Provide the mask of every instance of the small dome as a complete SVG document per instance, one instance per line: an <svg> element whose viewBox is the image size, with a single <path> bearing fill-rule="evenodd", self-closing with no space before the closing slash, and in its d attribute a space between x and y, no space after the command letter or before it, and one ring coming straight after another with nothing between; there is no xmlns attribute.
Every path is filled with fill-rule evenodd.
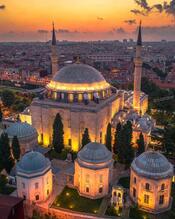
<svg viewBox="0 0 175 219"><path fill-rule="evenodd" d="M173 173L173 167L166 158L166 157L159 153L159 152L152 151L148 151L146 152L145 152L136 158L134 160L131 165L131 168L138 174L142 175L146 177L155 179L160 178L172 177Z"/></svg>
<svg viewBox="0 0 175 219"><path fill-rule="evenodd" d="M17 136L19 138L26 138L30 137L32 138L37 136L37 132L35 128L32 127L32 126L25 122L24 123L18 122L16 122L11 125L11 126L6 129L7 135L8 133L9 138L13 138L13 136Z"/></svg>
<svg viewBox="0 0 175 219"><path fill-rule="evenodd" d="M22 173L29 174L33 174L42 172L47 170L51 168L51 164L49 160L50 159L45 158L41 153L37 152L35 152L31 151L31 152L26 153L22 158L17 164L17 176L19 172Z"/></svg>
<svg viewBox="0 0 175 219"><path fill-rule="evenodd" d="M51 81L47 86L47 88L53 90L58 91L56 90L75 91L89 91L100 90L105 89L110 87L110 86L106 81L100 72L94 68L88 65L82 64L72 64L67 66L66 66L59 70L55 75Z"/></svg>
<svg viewBox="0 0 175 219"><path fill-rule="evenodd" d="M94 164L100 163L107 162L111 160L112 160L112 153L107 149L105 145L98 143L89 143L82 148L78 154L78 158L83 161L89 163L96 163Z"/></svg>

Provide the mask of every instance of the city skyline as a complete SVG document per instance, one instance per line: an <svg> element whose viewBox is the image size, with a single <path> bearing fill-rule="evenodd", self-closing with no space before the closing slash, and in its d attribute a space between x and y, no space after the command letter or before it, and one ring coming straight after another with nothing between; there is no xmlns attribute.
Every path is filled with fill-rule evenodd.
<svg viewBox="0 0 175 219"><path fill-rule="evenodd" d="M171 40L175 40L175 18L175 9L175 0L170 0L165 3L161 0L125 0L125 2L113 0L95 0L83 1L77 0L55 1L44 1L38 0L37 2L32 0L29 2L16 0L12 1L6 0L1 0L0 5L0 24L1 28L0 33L0 41L48 41L50 38L51 24L54 20L59 40L86 41L89 40L112 40L116 39L120 40L124 38L134 38L136 35L136 31L139 20L143 20L143 29L145 41L155 41L163 39Z"/></svg>

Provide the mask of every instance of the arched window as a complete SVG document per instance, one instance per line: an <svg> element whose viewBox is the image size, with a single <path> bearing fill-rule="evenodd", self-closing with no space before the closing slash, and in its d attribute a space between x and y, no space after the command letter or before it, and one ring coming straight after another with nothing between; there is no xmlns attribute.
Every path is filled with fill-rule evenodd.
<svg viewBox="0 0 175 219"><path fill-rule="evenodd" d="M133 188L133 196L135 199L136 195L136 190L137 189Z"/></svg>
<svg viewBox="0 0 175 219"><path fill-rule="evenodd" d="M134 182L136 185L137 180L135 176L134 178Z"/></svg>
<svg viewBox="0 0 175 219"><path fill-rule="evenodd" d="M164 204L164 195L160 195L159 200L159 205L160 205Z"/></svg>
<svg viewBox="0 0 175 219"><path fill-rule="evenodd" d="M113 193L114 197L118 196L117 195L116 192Z"/></svg>
<svg viewBox="0 0 175 219"><path fill-rule="evenodd" d="M145 187L146 190L150 190L150 185L151 184L147 183L146 182Z"/></svg>
<svg viewBox="0 0 175 219"><path fill-rule="evenodd" d="M165 185L164 182L161 186L161 190L165 190Z"/></svg>

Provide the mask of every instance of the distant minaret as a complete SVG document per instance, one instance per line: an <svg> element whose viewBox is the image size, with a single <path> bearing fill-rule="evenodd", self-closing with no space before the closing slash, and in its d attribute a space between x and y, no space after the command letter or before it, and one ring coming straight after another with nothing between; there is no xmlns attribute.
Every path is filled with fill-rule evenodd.
<svg viewBox="0 0 175 219"><path fill-rule="evenodd" d="M53 24L52 39L51 54L52 71L52 76L56 75L55 74L58 70L58 57L56 45L56 36L55 32L54 23Z"/></svg>
<svg viewBox="0 0 175 219"><path fill-rule="evenodd" d="M136 56L134 60L135 65L134 76L134 89L133 102L133 106L134 110L138 112L140 115L141 105L140 101L141 91L141 84L142 68L142 64L143 64L141 55L142 47L142 35L141 30L142 32L141 21L140 23L138 35L136 50Z"/></svg>

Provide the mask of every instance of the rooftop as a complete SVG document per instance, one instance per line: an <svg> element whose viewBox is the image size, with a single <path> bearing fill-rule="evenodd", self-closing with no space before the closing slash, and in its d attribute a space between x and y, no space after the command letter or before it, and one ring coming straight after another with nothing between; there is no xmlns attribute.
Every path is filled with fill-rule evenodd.
<svg viewBox="0 0 175 219"><path fill-rule="evenodd" d="M134 171L143 176L146 177L154 179L159 179L173 176L173 167L171 163L169 162L165 156L158 152L152 151L147 151L145 152L136 158L134 160L131 165L131 167Z"/></svg>

